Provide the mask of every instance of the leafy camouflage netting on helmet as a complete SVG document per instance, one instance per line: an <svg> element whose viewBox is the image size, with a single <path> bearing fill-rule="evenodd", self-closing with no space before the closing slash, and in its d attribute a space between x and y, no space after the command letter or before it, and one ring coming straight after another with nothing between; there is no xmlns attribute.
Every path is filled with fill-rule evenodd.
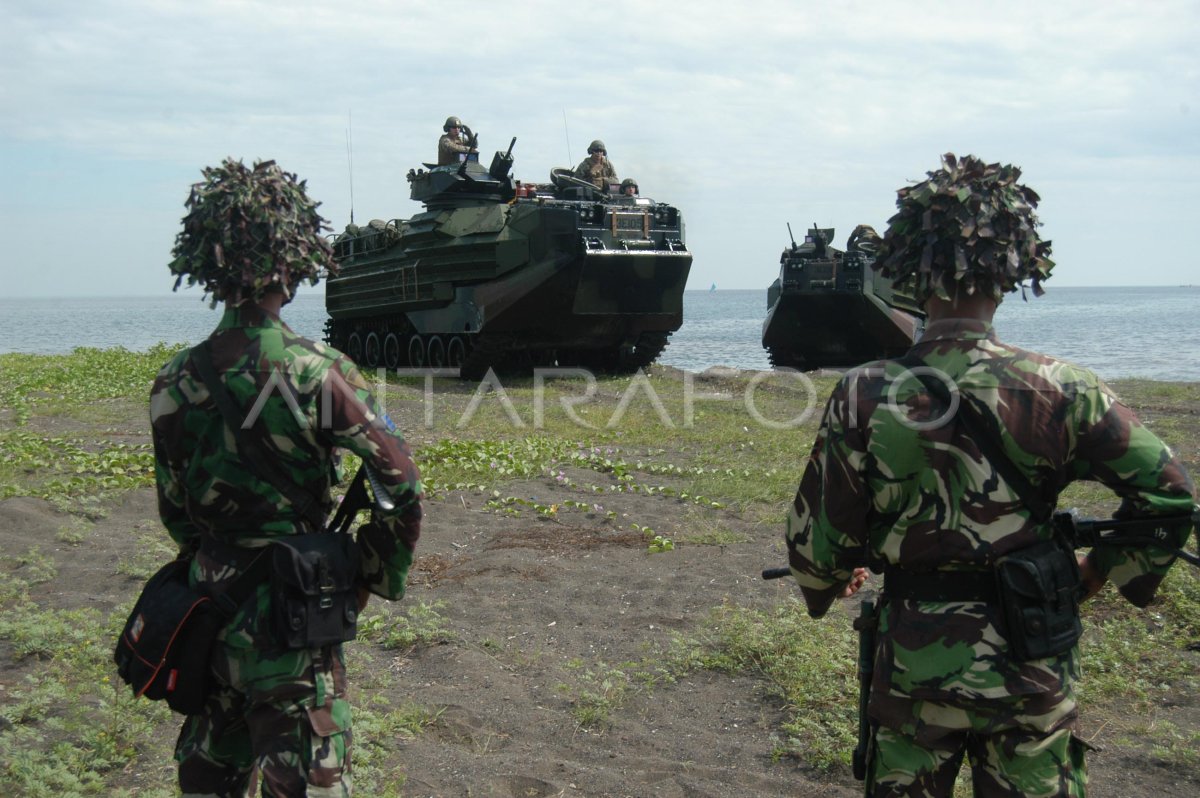
<svg viewBox="0 0 1200 798"><path fill-rule="evenodd" d="M1000 302L1003 294L1020 288L1028 278L1035 297L1044 293L1040 283L1048 278L1054 263L1049 257L1052 242L1039 240L1036 229L1040 224L1034 211L1040 198L1033 190L1016 182L1022 171L1013 165L987 164L970 154L959 160L953 153L946 153L940 170L928 172L928 180L898 190L897 213L891 218L877 255L876 266L885 276L913 286L916 297L923 302L934 294L948 301L956 288L970 294L979 292Z"/></svg>
<svg viewBox="0 0 1200 798"><path fill-rule="evenodd" d="M201 284L215 305L217 301L251 299L256 301L272 290L282 290L288 300L304 279L315 285L322 269L335 274L337 269L330 246L321 233L329 227L316 210L319 204L309 199L305 192L306 183L279 168L274 161L256 162L252 170L240 162L227 157L220 167L207 167L203 170L204 182L194 184L185 205L189 212L182 218L183 230L177 235L169 269L176 275L175 290L186 280L188 285Z"/></svg>

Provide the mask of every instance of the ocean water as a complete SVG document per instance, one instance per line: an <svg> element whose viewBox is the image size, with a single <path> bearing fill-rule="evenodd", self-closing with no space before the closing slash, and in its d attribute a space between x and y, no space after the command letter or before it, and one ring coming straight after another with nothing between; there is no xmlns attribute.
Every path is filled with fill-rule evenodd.
<svg viewBox="0 0 1200 798"><path fill-rule="evenodd" d="M1019 294L1008 296L997 312L995 324L1001 340L1047 353L1093 369L1104 379L1135 377L1175 381L1200 381L1200 286L1119 288L1051 287L1043 297L1022 301ZM203 339L217 323L221 311L210 309L197 292L184 291L156 297L37 299L0 299L0 352L65 353L79 346L143 350L158 342L191 344ZM660 362L695 372L714 366L754 369L770 368L759 338L767 307L764 290L686 291L684 298L684 323L660 358ZM321 339L326 318L320 291L301 296L284 308L283 319L300 334Z"/></svg>

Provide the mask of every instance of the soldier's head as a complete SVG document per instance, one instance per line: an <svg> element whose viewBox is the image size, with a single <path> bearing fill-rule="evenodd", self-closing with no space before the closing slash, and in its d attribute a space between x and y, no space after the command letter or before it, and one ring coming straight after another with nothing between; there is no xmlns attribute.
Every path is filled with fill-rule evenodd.
<svg viewBox="0 0 1200 798"><path fill-rule="evenodd" d="M463 125L460 119L456 116L449 116L446 120L443 127L444 132L449 132L453 129L461 129Z"/></svg>
<svg viewBox="0 0 1200 798"><path fill-rule="evenodd" d="M1051 241L1042 241L1036 231L1040 225L1035 210L1040 199L1032 189L1017 183L1022 171L1013 165L988 164L970 154L960 159L948 152L940 169L926 173L929 179L898 190L897 209L878 247L875 264L883 275L910 286L921 303L935 296L945 300L966 296L984 296L1000 303L1004 294L1024 287L1028 279L1035 297L1045 293L1040 284L1048 278L1055 262L1050 259Z"/></svg>
<svg viewBox="0 0 1200 798"><path fill-rule="evenodd" d="M589 146L588 151L589 154L595 161L606 156L606 148L604 142L601 140L593 140Z"/></svg>
<svg viewBox="0 0 1200 798"><path fill-rule="evenodd" d="M274 161L256 162L253 168L227 157L220 166L203 168L204 181L193 185L185 205L187 211L173 249L170 270L176 276L175 291L186 280L188 285L201 284L214 305L218 302L261 301L268 293L281 292L285 301L291 300L298 285L306 279L315 286L322 270L335 275L338 269L329 244L321 233L329 227L316 210L319 204L308 199L305 182L282 170Z"/></svg>
<svg viewBox="0 0 1200 798"><path fill-rule="evenodd" d="M634 196L639 193L637 182L631 178L627 178L621 181L621 194L629 196Z"/></svg>

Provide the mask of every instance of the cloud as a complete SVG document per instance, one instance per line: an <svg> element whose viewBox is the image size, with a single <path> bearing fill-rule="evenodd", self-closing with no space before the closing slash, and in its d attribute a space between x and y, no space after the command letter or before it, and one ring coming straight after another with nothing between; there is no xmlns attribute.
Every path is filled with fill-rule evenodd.
<svg viewBox="0 0 1200 798"><path fill-rule="evenodd" d="M306 178L336 227L349 219L351 191L357 218L410 216L419 208L409 200L404 173L432 158L443 118L458 114L481 135L484 150L503 149L517 136L515 174L525 180L545 181L551 167L575 164L592 138L603 138L621 175L637 177L645 193L679 205L687 220L696 284L752 288L771 282L788 223L834 225L843 236L859 221L881 225L891 213L895 188L923 175L947 149L1020 164L1044 198L1045 220L1060 256L1056 277L1065 283L1184 282L1181 231L1156 229L1194 202L1200 166L1196 100L1200 63L1192 39L1200 14L1193 3L1012 2L979 9L952 2L742 3L698 1L685 6L617 0L603 4L426 2L161 2L44 2L10 9L0 40L0 201L10 232L36 225L52 212L67 225L91 227L96 219L76 217L100 200L125 212L121 226L145 244L120 247L106 234L47 264L44 281L23 290L46 292L87 263L103 263L123 290L152 291L143 275L162 266L186 191L203 166L225 157L272 158ZM1125 258L1103 242L1112 230L1136 222L1149 266L1131 275ZM42 259L31 244L17 244L0 267Z"/></svg>

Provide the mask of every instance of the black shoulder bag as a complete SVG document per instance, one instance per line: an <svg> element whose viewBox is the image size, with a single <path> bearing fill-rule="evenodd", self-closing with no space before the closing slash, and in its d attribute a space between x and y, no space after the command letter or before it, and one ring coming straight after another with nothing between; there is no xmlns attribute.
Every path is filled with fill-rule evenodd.
<svg viewBox="0 0 1200 798"><path fill-rule="evenodd" d="M261 553L246 571L221 595L212 598L189 585L190 558L176 559L164 566L147 581L125 624L114 649L114 659L120 678L130 686L135 696L156 700L166 700L171 709L185 715L197 714L202 710L210 689L210 653L218 634L252 593L266 570L267 557Z"/></svg>
<svg viewBox="0 0 1200 798"><path fill-rule="evenodd" d="M1053 538L1010 553L998 559L994 567L997 592L1006 627L1005 632L1015 658L1024 661L1059 655L1071 650L1083 632L1079 612L1079 600L1082 590L1081 577L1072 544L1056 533ZM994 430L966 393L959 391L960 417L982 454L1040 521L1051 522L1055 507L1043 497L1005 453L999 442L999 430ZM951 403L950 392L945 384L927 374L913 372L929 392L946 406ZM923 361L906 365L924 366Z"/></svg>

